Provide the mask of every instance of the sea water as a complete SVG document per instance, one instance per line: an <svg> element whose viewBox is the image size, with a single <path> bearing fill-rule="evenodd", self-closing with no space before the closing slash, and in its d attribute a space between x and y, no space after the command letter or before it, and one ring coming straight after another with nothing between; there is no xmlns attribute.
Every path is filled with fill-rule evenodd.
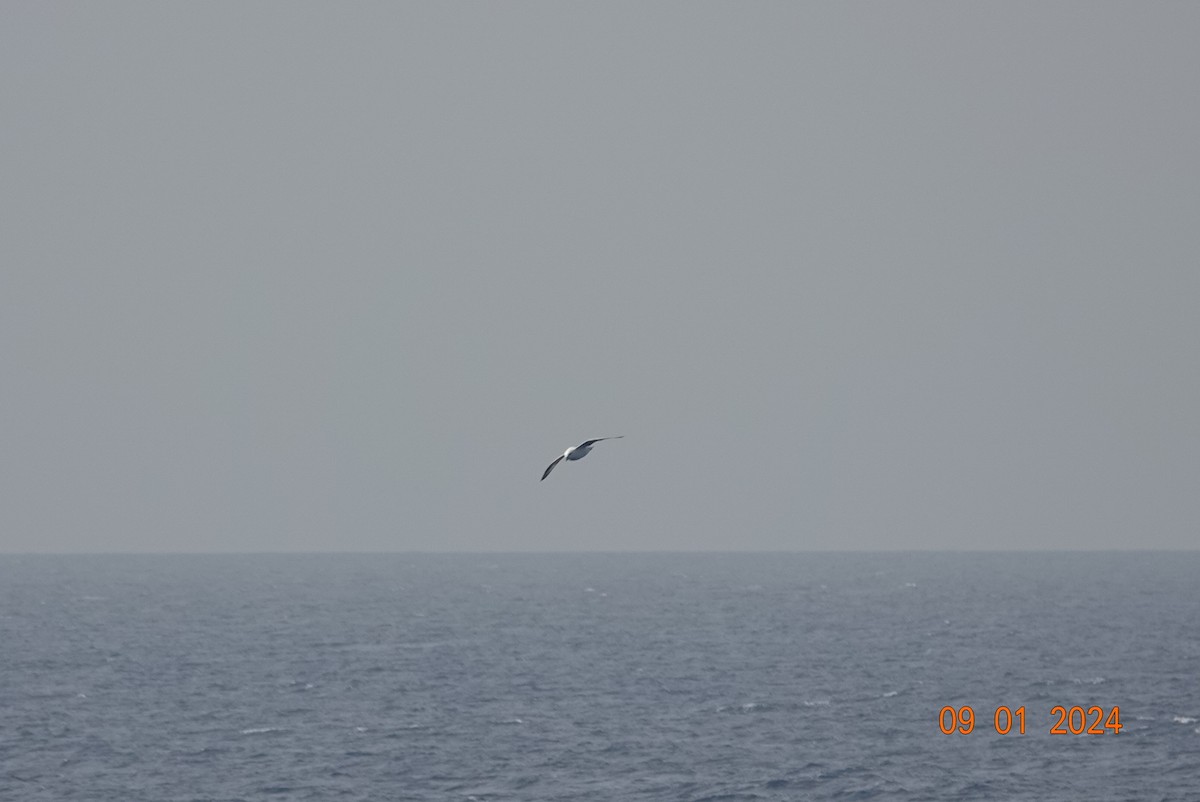
<svg viewBox="0 0 1200 802"><path fill-rule="evenodd" d="M1200 553L716 553L710 554L231 555L225 556L0 556L0 800L604 800L1045 799L1124 800L1200 799Z"/></svg>

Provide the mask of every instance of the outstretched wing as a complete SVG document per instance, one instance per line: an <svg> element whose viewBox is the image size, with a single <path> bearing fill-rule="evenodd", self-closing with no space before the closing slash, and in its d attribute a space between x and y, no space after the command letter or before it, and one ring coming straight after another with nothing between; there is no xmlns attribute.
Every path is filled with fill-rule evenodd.
<svg viewBox="0 0 1200 802"><path fill-rule="evenodd" d="M541 480L544 480L551 472L558 463L564 459L565 455L560 456L556 459L546 468Z"/></svg>
<svg viewBox="0 0 1200 802"><path fill-rule="evenodd" d="M586 441L578 446L579 449L587 448L598 442L605 440L612 439L620 439L624 436L614 436L612 437L607 437L594 439Z"/></svg>

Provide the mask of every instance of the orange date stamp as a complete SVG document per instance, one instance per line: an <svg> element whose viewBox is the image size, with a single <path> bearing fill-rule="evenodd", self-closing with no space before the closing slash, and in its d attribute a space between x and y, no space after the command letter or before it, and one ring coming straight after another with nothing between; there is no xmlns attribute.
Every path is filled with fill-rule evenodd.
<svg viewBox="0 0 1200 802"><path fill-rule="evenodd" d="M1097 706L1084 707L1078 706L1067 707L1058 704L1051 709L1049 734L1099 735L1104 734L1118 734L1122 728L1119 705L1108 708ZM944 734L971 734L976 728L976 717L974 709L969 704L957 708L948 705L939 710L938 721L940 731ZM1026 709L1024 705L1015 709L1002 705L995 709L993 716L993 729L997 734L1006 735L1013 731L1022 735L1026 733Z"/></svg>

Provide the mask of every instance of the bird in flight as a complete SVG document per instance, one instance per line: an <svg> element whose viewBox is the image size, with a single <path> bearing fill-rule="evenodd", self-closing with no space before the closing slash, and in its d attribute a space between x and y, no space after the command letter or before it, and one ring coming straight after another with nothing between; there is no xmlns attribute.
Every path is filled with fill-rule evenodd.
<svg viewBox="0 0 1200 802"><path fill-rule="evenodd" d="M559 462L565 459L569 461L576 461L581 459L587 455L592 449L595 444L601 441L611 439L620 439L624 436L615 436L588 440L577 446L568 449L547 467L542 477L542 481L546 478Z"/></svg>

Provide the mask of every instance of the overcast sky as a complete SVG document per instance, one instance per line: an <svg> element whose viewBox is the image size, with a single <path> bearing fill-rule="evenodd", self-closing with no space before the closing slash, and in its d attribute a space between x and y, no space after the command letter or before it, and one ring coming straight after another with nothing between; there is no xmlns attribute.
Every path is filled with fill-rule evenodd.
<svg viewBox="0 0 1200 802"><path fill-rule="evenodd" d="M1200 11L1197 3L603 3L3 3L0 26L0 552L204 551L1008 549L1197 548L1200 538ZM538 479L552 458L585 439L617 435L586 458Z"/></svg>

